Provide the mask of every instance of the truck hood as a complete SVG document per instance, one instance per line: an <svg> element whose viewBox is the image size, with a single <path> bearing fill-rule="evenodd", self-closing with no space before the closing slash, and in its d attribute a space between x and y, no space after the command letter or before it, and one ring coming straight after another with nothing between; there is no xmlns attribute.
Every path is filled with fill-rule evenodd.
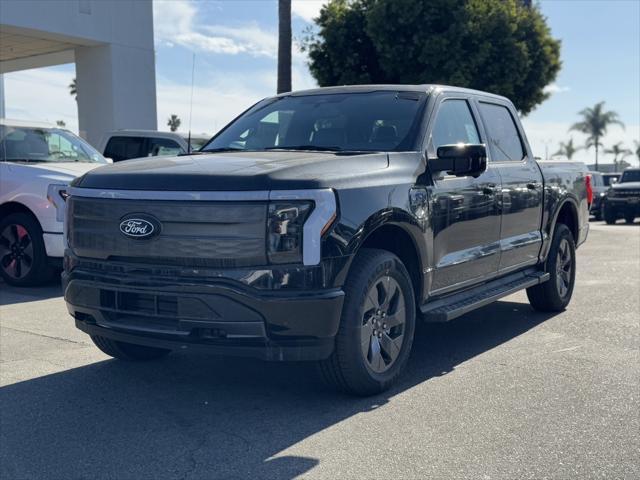
<svg viewBox="0 0 640 480"><path fill-rule="evenodd" d="M272 190L318 188L335 185L337 180L345 180L360 176L366 176L386 169L389 163L387 153L347 154L331 152L265 151L259 152L239 152L203 154L186 156L146 158L121 162L96 169L79 178L72 184L77 187L103 189L138 190L211 191Z"/></svg>
<svg viewBox="0 0 640 480"><path fill-rule="evenodd" d="M627 190L640 190L640 182L625 182L623 183L619 183L613 184L610 188L614 190L614 191Z"/></svg>

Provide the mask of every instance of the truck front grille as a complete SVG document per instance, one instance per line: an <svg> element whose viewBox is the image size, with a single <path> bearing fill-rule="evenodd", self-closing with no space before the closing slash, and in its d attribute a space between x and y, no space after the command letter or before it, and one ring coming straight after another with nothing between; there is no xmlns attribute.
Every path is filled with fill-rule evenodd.
<svg viewBox="0 0 640 480"><path fill-rule="evenodd" d="M196 201L192 202L177 201L102 199L71 196L68 200L68 236L70 249L79 257L124 261L128 263L138 263L195 267L216 267L227 268L267 264L265 247L267 204L263 202ZM129 238L120 232L120 224L123 218L133 214L149 215L157 219L161 226L159 235L146 239Z"/></svg>

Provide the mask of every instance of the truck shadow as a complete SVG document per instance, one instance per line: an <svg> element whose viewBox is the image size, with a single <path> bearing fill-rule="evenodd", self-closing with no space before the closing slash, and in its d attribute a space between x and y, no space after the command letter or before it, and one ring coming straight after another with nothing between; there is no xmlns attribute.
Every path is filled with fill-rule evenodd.
<svg viewBox="0 0 640 480"><path fill-rule="evenodd" d="M407 371L400 383L390 392L370 398L355 398L325 390L308 364L267 364L251 360L225 359L201 355L174 354L158 362L137 364L108 360L0 388L0 478L208 478L267 478L290 479L308 472L321 462L318 458L290 454L285 451L307 438L356 415L366 415L417 385L453 371L460 364L516 337L545 321L549 316L533 312L526 303L498 302L448 324L420 325Z"/></svg>
<svg viewBox="0 0 640 480"><path fill-rule="evenodd" d="M0 278L0 306L43 300L51 298L60 297L63 295L60 279L56 278L46 284L38 287L14 287L6 284Z"/></svg>

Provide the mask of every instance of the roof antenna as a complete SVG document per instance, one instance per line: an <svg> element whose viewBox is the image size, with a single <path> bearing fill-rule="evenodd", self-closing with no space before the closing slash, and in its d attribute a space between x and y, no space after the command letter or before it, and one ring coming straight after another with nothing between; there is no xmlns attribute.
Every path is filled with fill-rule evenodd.
<svg viewBox="0 0 640 480"><path fill-rule="evenodd" d="M193 99L194 85L195 63L195 58L196 56L194 51L192 61L192 74L191 95L190 104L189 123L188 140L188 144L187 153L190 154L192 153L191 136L192 112L193 108Z"/></svg>

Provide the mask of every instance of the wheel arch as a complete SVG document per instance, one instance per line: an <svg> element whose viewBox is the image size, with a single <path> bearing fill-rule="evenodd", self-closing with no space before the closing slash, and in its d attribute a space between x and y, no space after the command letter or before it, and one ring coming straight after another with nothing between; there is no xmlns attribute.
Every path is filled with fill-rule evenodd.
<svg viewBox="0 0 640 480"><path fill-rule="evenodd" d="M0 205L0 219L14 213L24 213L30 215L37 223L42 231L42 226L39 220L35 214L30 208L23 204L19 202L14 201L10 201Z"/></svg>
<svg viewBox="0 0 640 480"><path fill-rule="evenodd" d="M377 224L364 229L362 234L353 249L354 256L363 248L375 248L385 250L398 256L405 266L411 278L416 300L418 304L422 301L423 277L422 273L425 256L419 246L419 239L415 236L422 233L417 230L417 225L396 219Z"/></svg>
<svg viewBox="0 0 640 480"><path fill-rule="evenodd" d="M554 216L554 220L551 224L550 238L552 238L558 223L563 223L568 227L572 234L576 245L579 243L579 222L578 207L575 201L570 196L562 202L559 205Z"/></svg>

